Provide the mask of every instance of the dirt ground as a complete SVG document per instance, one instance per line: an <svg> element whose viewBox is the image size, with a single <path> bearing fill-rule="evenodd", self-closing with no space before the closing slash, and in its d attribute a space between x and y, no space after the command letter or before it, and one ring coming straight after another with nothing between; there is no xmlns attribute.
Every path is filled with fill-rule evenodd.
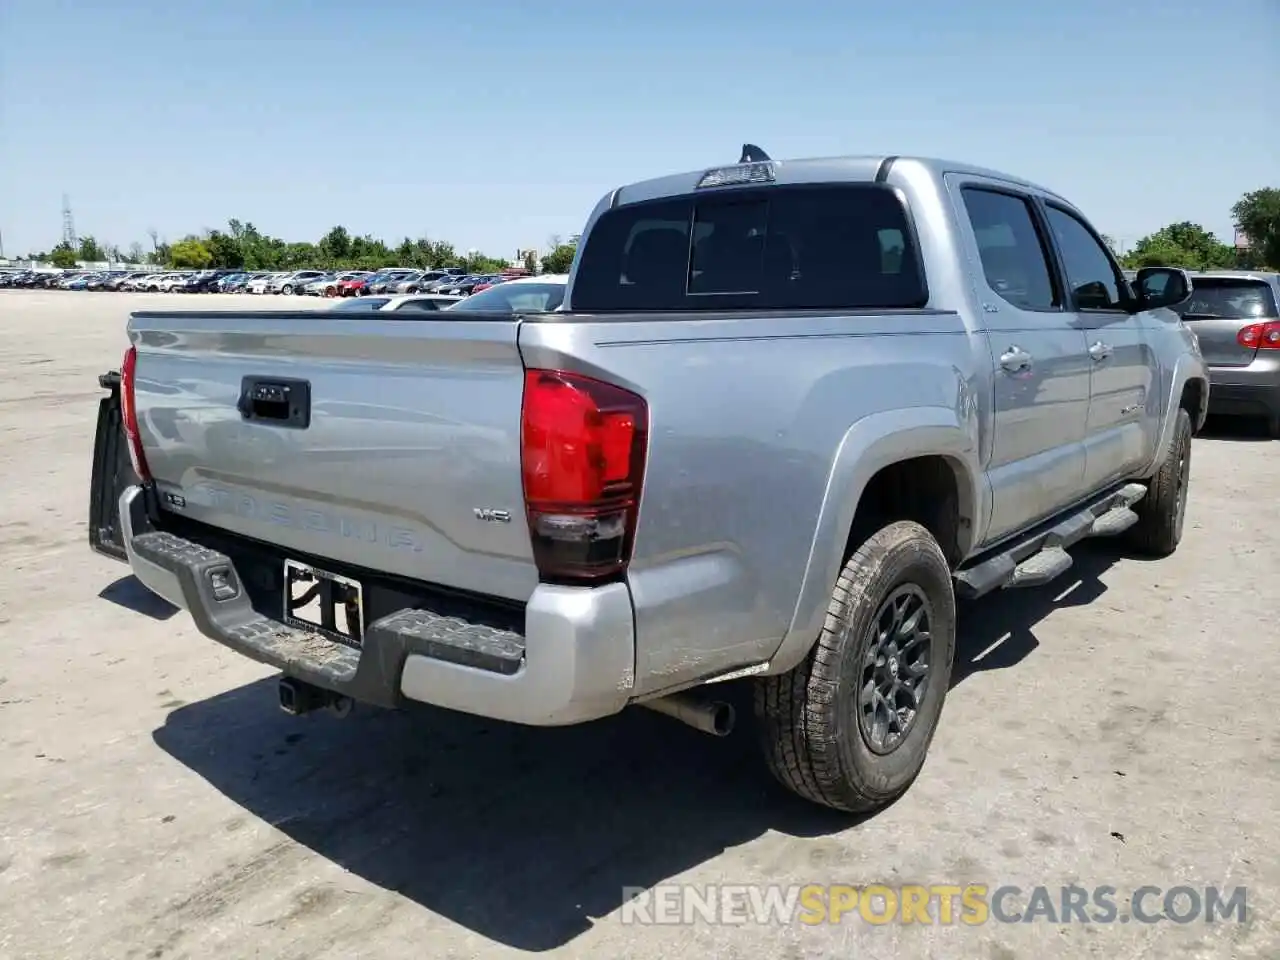
<svg viewBox="0 0 1280 960"><path fill-rule="evenodd" d="M718 741L644 710L571 730L524 729L434 710L290 718L279 711L271 672L198 635L188 619L142 589L123 566L90 553L86 540L87 488L100 373L118 366L127 310L162 305L209 308L298 307L294 299L0 291L0 556L0 958L494 958L541 951L559 957L863 958L1272 957L1280 956L1280 734L1277 730L1280 446L1243 427L1216 425L1195 442L1188 530L1178 554L1160 563L1121 559L1113 548L1082 549L1072 572L1049 588L1004 594L964 608L956 680L924 773L902 802L861 823L811 808L772 785L745 730ZM840 924L624 924L623 888L667 884L928 884L1115 887L1120 908L1138 886L1247 887L1247 920L1096 923L871 924L854 912Z"/></svg>

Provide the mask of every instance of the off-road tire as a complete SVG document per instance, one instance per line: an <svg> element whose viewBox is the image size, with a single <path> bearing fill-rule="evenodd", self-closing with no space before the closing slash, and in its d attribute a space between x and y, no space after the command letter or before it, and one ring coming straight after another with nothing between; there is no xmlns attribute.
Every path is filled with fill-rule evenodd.
<svg viewBox="0 0 1280 960"><path fill-rule="evenodd" d="M949 565L937 541L921 524L900 520L883 527L861 544L847 561L837 580L820 636L806 659L786 674L758 678L755 688L755 715L769 769L782 784L805 799L843 812L868 812L889 804L909 788L923 765L941 713L951 675L955 649L955 598ZM888 754L872 751L859 720L863 665L880 608L901 586L915 585L928 603L931 643L928 682L921 705L901 741Z"/></svg>
<svg viewBox="0 0 1280 960"><path fill-rule="evenodd" d="M1128 530L1128 543L1136 552L1153 557L1166 557L1176 550L1182 537L1189 484L1193 429L1189 413L1184 409L1179 409L1176 416L1172 446L1164 462L1148 483L1148 492L1133 506L1140 519Z"/></svg>

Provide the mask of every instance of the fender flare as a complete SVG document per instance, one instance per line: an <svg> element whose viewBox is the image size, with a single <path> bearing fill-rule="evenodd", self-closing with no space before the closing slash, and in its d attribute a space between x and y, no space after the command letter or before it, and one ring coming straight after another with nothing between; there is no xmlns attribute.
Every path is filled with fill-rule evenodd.
<svg viewBox="0 0 1280 960"><path fill-rule="evenodd" d="M1173 444L1177 411L1180 405L1182 393L1189 382L1198 381L1202 384L1204 392L1203 404L1192 425L1194 433L1198 433L1204 424L1207 414L1211 386L1207 370L1201 358L1193 355L1183 355L1178 358L1170 376L1169 387L1164 398L1164 406L1161 412L1161 426L1153 460L1142 476L1147 479L1158 470L1168 456Z"/></svg>
<svg viewBox="0 0 1280 960"><path fill-rule="evenodd" d="M960 514L969 521L959 531L962 552L967 552L980 538L990 516L990 487L979 461L975 429L962 424L955 409L938 406L921 406L873 414L854 423L842 438L832 464L796 606L789 626L766 671L771 674L783 673L800 664L818 638L834 586L844 561L844 553L857 508L867 484L880 469L904 460L926 456L941 456L950 461L956 474Z"/></svg>

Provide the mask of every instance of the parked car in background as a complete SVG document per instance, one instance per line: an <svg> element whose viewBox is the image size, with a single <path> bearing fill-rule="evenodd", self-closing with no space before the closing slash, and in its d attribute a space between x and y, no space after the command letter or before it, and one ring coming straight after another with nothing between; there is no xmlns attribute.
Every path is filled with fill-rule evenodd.
<svg viewBox="0 0 1280 960"><path fill-rule="evenodd" d="M459 311L501 312L506 313L543 313L557 310L563 302L569 278L567 274L547 274L509 280L492 286L485 290L460 299L456 304L448 308L450 312Z"/></svg>
<svg viewBox="0 0 1280 960"><path fill-rule="evenodd" d="M132 272L124 272L114 277L104 285L104 289L115 291L120 291L128 288L126 285L134 281L143 279L148 275L148 271L134 271Z"/></svg>
<svg viewBox="0 0 1280 960"><path fill-rule="evenodd" d="M160 292L164 293L173 292L178 286L186 283L187 277L186 273L164 273L162 274L154 274L149 277L140 285L140 289L149 292Z"/></svg>
<svg viewBox="0 0 1280 960"><path fill-rule="evenodd" d="M347 288L343 286L345 285L364 280L371 275L369 271L347 271L336 274L321 286L320 295L326 298L331 298L350 295L344 292Z"/></svg>
<svg viewBox="0 0 1280 960"><path fill-rule="evenodd" d="M452 276L443 269L433 269L421 272L418 276L404 284L401 292L408 293L434 292L433 285Z"/></svg>
<svg viewBox="0 0 1280 960"><path fill-rule="evenodd" d="M234 272L223 277L218 282L217 287L217 291L221 293L232 293L243 292L252 276L242 271L238 272Z"/></svg>
<svg viewBox="0 0 1280 960"><path fill-rule="evenodd" d="M1262 419L1271 438L1280 439L1280 273L1218 270L1191 274L1193 288L1189 300L1173 308L1196 335L1210 372L1209 412L1213 414Z"/></svg>
<svg viewBox="0 0 1280 960"><path fill-rule="evenodd" d="M315 270L299 270L277 276L268 286L267 292L284 295L301 295L305 284L323 275L323 271Z"/></svg>
<svg viewBox="0 0 1280 960"><path fill-rule="evenodd" d="M285 275L277 272L266 272L257 274L247 283L245 292L255 295L264 295L269 292L271 284Z"/></svg>
<svg viewBox="0 0 1280 960"><path fill-rule="evenodd" d="M405 277L421 272L411 268L392 268L381 271L376 278L372 278L368 284L362 289L364 294L377 295L390 294L395 292L395 288Z"/></svg>
<svg viewBox="0 0 1280 960"><path fill-rule="evenodd" d="M447 294L454 294L469 295L476 291L476 288L482 284L488 286L500 280L500 275L492 274L488 275L469 275L456 278L452 282L444 284L438 287L436 292Z"/></svg>
<svg viewBox="0 0 1280 960"><path fill-rule="evenodd" d="M436 312L446 310L462 300L462 297L433 294L410 294L390 296L369 296L347 299L331 308L345 314L401 312Z"/></svg>
<svg viewBox="0 0 1280 960"><path fill-rule="evenodd" d="M333 282L336 278L337 274L331 271L326 271L315 277L302 283L296 292L302 295L313 296L321 296L325 284Z"/></svg>

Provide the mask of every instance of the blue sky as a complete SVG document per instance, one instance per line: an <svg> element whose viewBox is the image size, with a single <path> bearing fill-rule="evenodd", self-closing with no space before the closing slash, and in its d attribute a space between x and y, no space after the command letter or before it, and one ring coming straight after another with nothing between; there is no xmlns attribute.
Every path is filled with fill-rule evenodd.
<svg viewBox="0 0 1280 960"><path fill-rule="evenodd" d="M170 240L238 218L287 239L315 239L336 223L390 240L424 235L503 256L577 231L599 195L628 181L734 160L744 139L760 145L776 158L854 154L924 154L981 163L1037 180L1069 196L1105 231L1129 243L1170 221L1194 220L1230 239L1229 206L1246 190L1280 183L1280 0L1040 0L867 2L863 0L643 0L459 3L197 0L3 0L0 4L0 230L8 256L50 247L59 239L61 196L69 193L78 232L126 247L154 228Z"/></svg>

